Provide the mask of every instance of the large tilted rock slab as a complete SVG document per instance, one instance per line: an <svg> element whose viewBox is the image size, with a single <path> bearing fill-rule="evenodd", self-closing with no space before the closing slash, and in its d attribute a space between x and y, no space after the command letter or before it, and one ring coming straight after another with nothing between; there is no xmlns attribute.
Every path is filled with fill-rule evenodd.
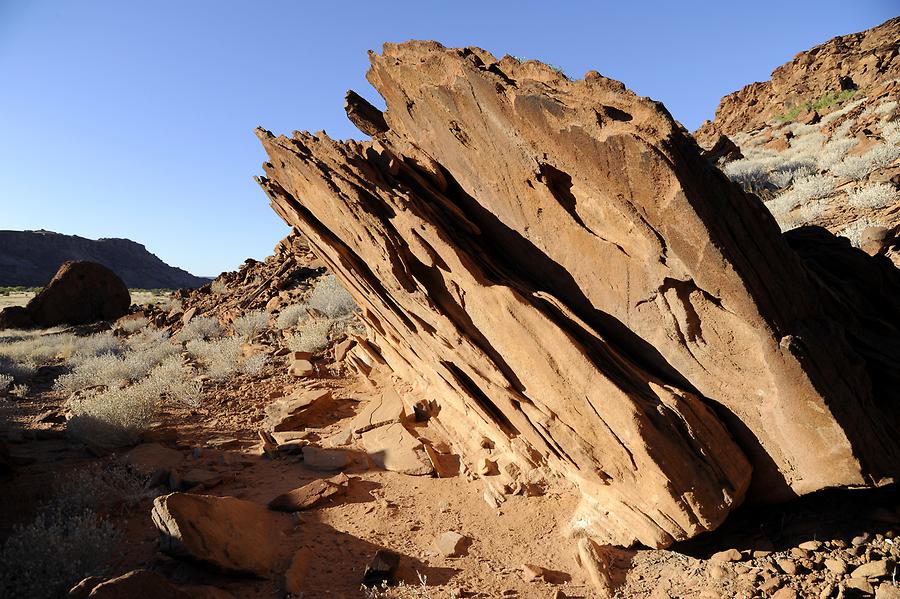
<svg viewBox="0 0 900 599"><path fill-rule="evenodd" d="M383 55L372 55L369 79L387 101L386 130L369 143L341 142L297 131L291 139L257 131L270 157L260 182L280 216L307 235L314 250L342 280L362 308L373 341L390 367L440 404L439 422L475 454L483 435L526 466L543 465L580 485L587 509L577 523L601 542L663 546L717 526L746 493L753 465L757 494L773 500L830 486L872 484L897 469L898 450L885 415L873 401L866 363L844 339L841 327L826 316L824 292L781 238L777 226L756 198L743 194L700 157L697 147L663 108L594 73L572 83L542 64L495 58L480 49L446 49L431 41L385 46Z"/></svg>
<svg viewBox="0 0 900 599"><path fill-rule="evenodd" d="M283 531L289 528L289 522L283 515L272 512L260 505L232 497L221 497L180 493L174 493L154 499L151 515L153 522L160 534L160 548L175 557L191 559L214 566L224 571L267 576L280 567Z"/></svg>

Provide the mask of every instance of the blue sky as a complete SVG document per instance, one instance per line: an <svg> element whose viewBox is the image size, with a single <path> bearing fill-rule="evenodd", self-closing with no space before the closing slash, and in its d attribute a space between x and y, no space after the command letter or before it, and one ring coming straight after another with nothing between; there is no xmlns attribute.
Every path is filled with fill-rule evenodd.
<svg viewBox="0 0 900 599"><path fill-rule="evenodd" d="M257 124L281 134L297 129L324 130L336 138L360 136L343 114L343 93L351 87L373 101L375 93L364 80L368 49L380 49L382 42L433 38L449 46L478 45L500 55L507 53L553 63L575 78L591 68L623 82L638 93L661 101L691 130L711 116L721 96L753 81L768 79L770 71L803 50L837 35L867 29L900 13L895 0L707 2L534 2L527 0L356 2L165 0L138 2L122 0L0 0L0 229L46 229L89 237L127 237L142 243L167 262L205 276L236 268L246 257L263 258L288 231L252 179L265 157L252 131Z"/></svg>

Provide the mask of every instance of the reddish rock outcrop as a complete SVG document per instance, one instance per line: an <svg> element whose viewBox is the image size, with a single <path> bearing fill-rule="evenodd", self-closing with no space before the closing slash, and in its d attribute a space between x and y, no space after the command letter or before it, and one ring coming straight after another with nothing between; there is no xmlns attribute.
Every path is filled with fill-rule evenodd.
<svg viewBox="0 0 900 599"><path fill-rule="evenodd" d="M809 50L797 54L792 61L775 69L770 81L753 83L722 98L716 112L714 123L706 122L698 133L704 136L706 129L714 127L720 132L729 135L762 127L775 117L807 102L815 101L829 93L838 93L848 89L863 88L879 82L900 77L900 17L896 17L874 28L861 32L836 37Z"/></svg>
<svg viewBox="0 0 900 599"><path fill-rule="evenodd" d="M14 311L0 313L0 328L48 327L64 324L73 325L85 324L103 320L114 320L127 313L130 303L130 295L126 286L116 274L101 264L90 262L65 262L45 288L32 298L24 309L18 308Z"/></svg>
<svg viewBox="0 0 900 599"><path fill-rule="evenodd" d="M883 366L847 341L844 324L832 317L824 288L782 238L776 224L757 199L742 192L708 162L662 106L592 72L580 81L569 81L545 64L497 58L478 48L447 49L433 42L408 42L372 55L369 80L387 100L386 129L369 142L337 142L322 134L295 133L292 139L257 130L269 157L261 182L279 215L306 235L313 251L335 272L362 308L378 358L439 406L433 417L472 458L488 442L501 469L512 476L535 469L577 483L586 499L576 524L600 542L662 546L716 527L745 496L753 472L754 496L772 501L832 486L876 484L897 471L900 451L890 427L895 415L890 400L873 401L871 371Z"/></svg>

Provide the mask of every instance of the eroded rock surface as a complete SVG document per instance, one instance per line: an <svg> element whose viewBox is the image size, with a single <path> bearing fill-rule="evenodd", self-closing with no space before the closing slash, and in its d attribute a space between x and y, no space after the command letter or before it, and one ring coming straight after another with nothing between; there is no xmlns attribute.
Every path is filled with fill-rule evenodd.
<svg viewBox="0 0 900 599"><path fill-rule="evenodd" d="M312 251L339 277L361 307L378 359L439 406L434 417L474 460L487 444L507 474L539 470L577 483L586 499L576 524L601 543L665 545L716 527L745 496L753 473L754 495L772 501L832 486L874 484L895 473L900 452L889 430L896 417L889 401L873 402L872 371L881 367L847 341L843 325L832 317L825 291L781 237L776 224L756 198L741 191L710 165L662 106L592 72L572 82L543 64L496 58L479 48L447 49L433 42L408 42L371 55L370 81L387 101L386 129L369 142L340 141L297 131L291 139L257 131L270 159L260 180L276 211L308 238Z"/></svg>
<svg viewBox="0 0 900 599"><path fill-rule="evenodd" d="M220 497L179 493L173 493L154 499L151 517L160 534L160 549L176 557L192 559L212 565L226 572L246 573L267 576L279 567L282 532L289 524L282 515L269 511L264 506L232 497Z"/></svg>

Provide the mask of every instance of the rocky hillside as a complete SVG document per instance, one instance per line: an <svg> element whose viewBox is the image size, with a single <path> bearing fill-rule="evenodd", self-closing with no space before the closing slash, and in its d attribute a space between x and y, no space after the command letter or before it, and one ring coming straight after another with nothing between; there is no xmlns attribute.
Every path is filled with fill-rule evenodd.
<svg viewBox="0 0 900 599"><path fill-rule="evenodd" d="M768 82L752 84L722 99L713 122L706 122L694 135L705 148L730 148L730 153L715 152L720 166L729 177L762 198L784 231L807 225L820 225L851 240L853 244L872 253L883 253L900 265L900 241L896 238L900 219L900 59L897 46L900 39L900 17L865 32L841 36L796 56L794 60L776 69ZM738 147L727 144L724 135Z"/></svg>
<svg viewBox="0 0 900 599"><path fill-rule="evenodd" d="M182 269L170 266L148 251L143 245L127 239L109 238L94 240L42 230L34 231L8 231L0 231L0 286L43 286L51 279L62 263L72 260L97 262L113 270L130 288L157 289L195 288L207 283L209 279L195 276Z"/></svg>

